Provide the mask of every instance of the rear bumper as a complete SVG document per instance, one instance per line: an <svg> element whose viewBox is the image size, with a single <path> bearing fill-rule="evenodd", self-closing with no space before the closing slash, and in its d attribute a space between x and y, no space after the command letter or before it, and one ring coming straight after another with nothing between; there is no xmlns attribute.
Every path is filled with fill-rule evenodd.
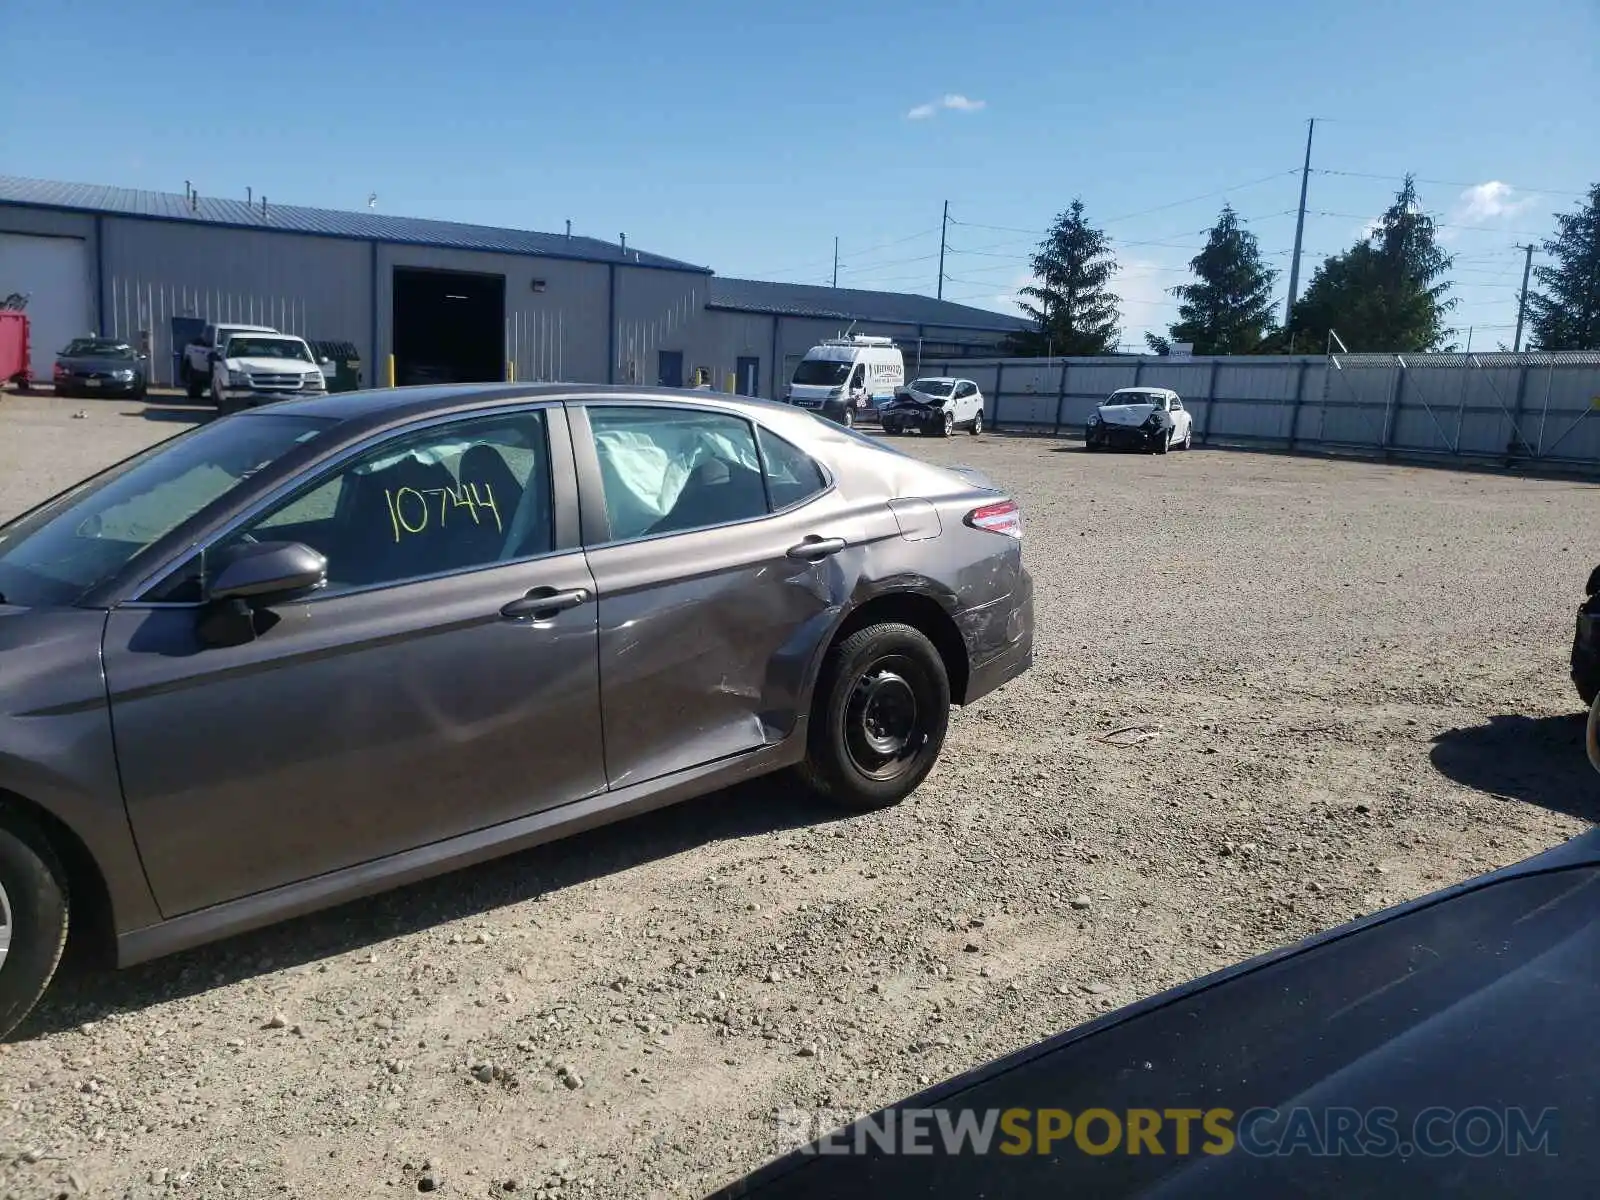
<svg viewBox="0 0 1600 1200"><path fill-rule="evenodd" d="M1004 646L985 660L971 667L965 694L957 699L963 705L970 704L993 692L1031 668L1033 660L1034 624L1034 588L1031 576L1024 567L1017 587L1010 598L1010 612L1006 618Z"/></svg>

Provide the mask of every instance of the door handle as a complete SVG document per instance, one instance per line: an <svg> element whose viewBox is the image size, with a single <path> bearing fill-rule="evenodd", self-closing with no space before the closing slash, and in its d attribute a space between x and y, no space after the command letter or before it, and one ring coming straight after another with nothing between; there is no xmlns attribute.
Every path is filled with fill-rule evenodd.
<svg viewBox="0 0 1600 1200"><path fill-rule="evenodd" d="M585 589L557 590L546 586L531 590L523 596L504 605L500 610L502 616L509 619L518 619L530 617L540 620L551 618L561 612L585 603L590 599L590 593Z"/></svg>
<svg viewBox="0 0 1600 1200"><path fill-rule="evenodd" d="M842 538L830 538L810 537L799 544L788 548L787 557L808 561L818 561L843 551L848 543Z"/></svg>

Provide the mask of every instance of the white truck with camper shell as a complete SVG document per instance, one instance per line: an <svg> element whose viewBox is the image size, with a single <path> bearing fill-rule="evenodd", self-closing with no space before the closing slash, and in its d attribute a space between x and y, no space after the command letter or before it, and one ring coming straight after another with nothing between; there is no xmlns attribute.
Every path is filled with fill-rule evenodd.
<svg viewBox="0 0 1600 1200"><path fill-rule="evenodd" d="M811 348L798 365L785 397L790 404L811 410L849 427L891 400L906 381L903 355L891 338L861 335L828 339Z"/></svg>

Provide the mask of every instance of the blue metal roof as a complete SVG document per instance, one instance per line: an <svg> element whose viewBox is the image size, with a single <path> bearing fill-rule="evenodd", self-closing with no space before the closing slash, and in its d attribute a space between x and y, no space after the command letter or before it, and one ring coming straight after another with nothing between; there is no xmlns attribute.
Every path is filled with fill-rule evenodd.
<svg viewBox="0 0 1600 1200"><path fill-rule="evenodd" d="M578 260L710 273L708 268L595 239L359 211L317 209L267 202L200 196L192 204L184 195L98 185L55 182L0 175L0 203L91 213L406 244Z"/></svg>
<svg viewBox="0 0 1600 1200"><path fill-rule="evenodd" d="M912 294L763 281L713 276L709 283L708 307L789 316L1004 332L1029 328L1029 323L1022 318L924 296Z"/></svg>

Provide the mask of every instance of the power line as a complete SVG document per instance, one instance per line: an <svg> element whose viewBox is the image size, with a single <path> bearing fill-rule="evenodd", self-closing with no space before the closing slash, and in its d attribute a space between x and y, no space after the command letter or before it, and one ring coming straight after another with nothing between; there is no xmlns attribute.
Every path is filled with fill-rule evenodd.
<svg viewBox="0 0 1600 1200"><path fill-rule="evenodd" d="M1377 180L1389 182L1404 182L1404 176L1386 175L1335 169L1313 168L1312 173L1336 176ZM1525 192L1533 193L1587 197L1587 192L1552 188L1536 187L1528 185L1515 185ZM1469 188L1481 186L1484 181L1470 182L1455 181L1413 176L1414 182L1443 186L1451 186Z"/></svg>

